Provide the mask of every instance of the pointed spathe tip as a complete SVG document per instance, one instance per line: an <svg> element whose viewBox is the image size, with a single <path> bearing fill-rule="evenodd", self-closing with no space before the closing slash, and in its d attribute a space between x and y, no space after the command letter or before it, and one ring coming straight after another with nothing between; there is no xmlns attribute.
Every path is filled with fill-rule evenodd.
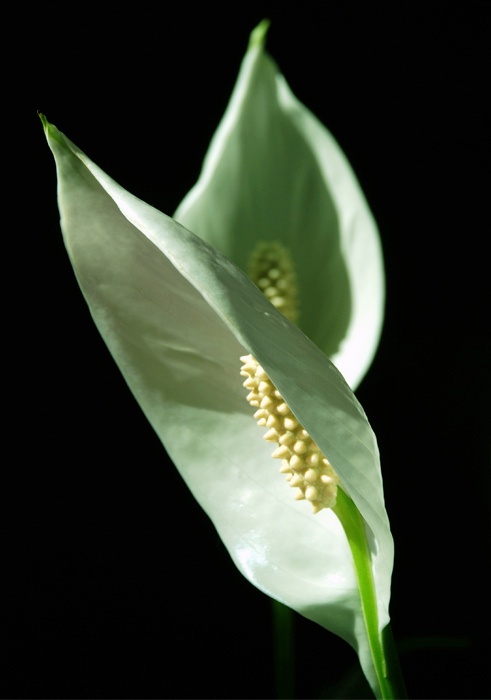
<svg viewBox="0 0 491 700"><path fill-rule="evenodd" d="M265 43L266 36L271 22L269 19L263 19L253 30L250 35L248 48L249 50L255 47L263 48Z"/></svg>
<svg viewBox="0 0 491 700"><path fill-rule="evenodd" d="M46 134L46 132L48 128L49 123L47 119L43 113L39 110L37 110L37 113L40 118L43 125L44 130Z"/></svg>

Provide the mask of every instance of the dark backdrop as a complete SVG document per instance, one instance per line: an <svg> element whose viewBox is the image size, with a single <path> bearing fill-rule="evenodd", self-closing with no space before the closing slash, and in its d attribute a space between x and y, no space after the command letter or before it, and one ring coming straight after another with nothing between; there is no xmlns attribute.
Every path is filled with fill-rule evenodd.
<svg viewBox="0 0 491 700"><path fill-rule="evenodd" d="M331 129L353 165L380 227L387 272L387 310L379 352L358 394L380 442L388 511L397 547L391 615L411 698L488 697L489 561L489 251L489 122L486 114L489 73L489 2L375 3L192 3L183 1L174 6L138 3L127 7L83 4L69 9L43 3L28 12L14 6L13 41L5 60L4 152L8 163L4 270L7 337L4 366L6 416L2 539L1 656L3 697L265 698L274 696L269 600L239 575L209 520L192 498L130 394L91 321L65 253L58 224L55 169L35 109L39 109L125 188L170 214L197 178L207 145L227 103L251 29L266 15L273 20L267 45L297 96ZM312 623L296 617L297 697L337 697L357 658L346 644Z"/></svg>

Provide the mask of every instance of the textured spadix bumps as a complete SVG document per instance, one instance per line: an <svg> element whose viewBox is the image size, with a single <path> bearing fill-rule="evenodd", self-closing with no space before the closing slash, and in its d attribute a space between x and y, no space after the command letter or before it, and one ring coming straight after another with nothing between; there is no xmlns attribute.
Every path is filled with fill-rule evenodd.
<svg viewBox="0 0 491 700"><path fill-rule="evenodd" d="M282 312L290 321L296 323L298 318L298 281L294 268L294 264L289 250L279 242L274 241L269 243L260 242L252 252L247 270L248 275L252 280L278 310Z"/></svg>
<svg viewBox="0 0 491 700"><path fill-rule="evenodd" d="M284 474L289 486L297 489L294 496L296 500L308 500L311 504L313 513L318 513L324 508L331 508L336 505L337 487L340 481L332 466L308 433L300 424L264 370L251 354L240 358L243 363L241 375L246 376L243 386L250 390L247 399L251 405L258 408L254 416L259 426L270 428L263 436L266 441L279 443L271 457L283 460L279 472Z"/></svg>

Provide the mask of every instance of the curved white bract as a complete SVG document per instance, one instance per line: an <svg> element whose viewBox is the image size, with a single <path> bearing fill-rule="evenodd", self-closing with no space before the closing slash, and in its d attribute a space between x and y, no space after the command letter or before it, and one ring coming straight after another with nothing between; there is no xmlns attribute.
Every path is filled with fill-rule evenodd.
<svg viewBox="0 0 491 700"><path fill-rule="evenodd" d="M229 104L207 152L199 179L173 214L177 220L219 250L246 272L251 254L261 245L279 243L288 250L294 263L298 289L298 326L336 365L352 388L356 388L370 366L379 341L384 315L385 283L381 246L377 227L351 166L334 138L312 113L296 99L276 65L266 52L260 37L252 41L246 54Z"/></svg>
<svg viewBox="0 0 491 700"><path fill-rule="evenodd" d="M365 519L371 547L381 629L387 624L392 564L392 541L385 508L376 440L361 406L332 362L294 325L286 319L236 266L209 244L119 186L44 118L45 132L57 164L59 204L64 241L78 280L96 324L133 393L198 502L209 515L239 569L255 586L347 640L356 648L368 679L376 686L350 550L339 521L329 509L313 515L292 499L251 416L240 377L240 356L250 353L256 358L333 467ZM200 540L196 532L196 542L188 541L189 552Z"/></svg>

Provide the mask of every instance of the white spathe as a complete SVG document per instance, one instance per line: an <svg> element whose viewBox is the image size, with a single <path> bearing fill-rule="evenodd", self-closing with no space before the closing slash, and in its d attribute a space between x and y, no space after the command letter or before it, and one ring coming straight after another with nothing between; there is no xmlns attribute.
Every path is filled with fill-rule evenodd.
<svg viewBox="0 0 491 700"><path fill-rule="evenodd" d="M372 552L380 628L388 623L393 544L384 503L378 451L375 436L357 399L334 365L299 329L283 317L237 267L206 242L120 187L43 117L47 139L57 162L59 203L64 240L78 280L96 324L136 398L198 502L209 515L239 569L258 588L347 640L358 652L364 672L377 693L377 682L370 654L349 545L337 519L329 509L312 516L309 504L294 501L252 417L240 376L240 355L251 353L259 361L292 410L328 458L365 519Z"/></svg>
<svg viewBox="0 0 491 700"><path fill-rule="evenodd" d="M335 364L353 389L357 387L371 364L378 345L384 316L385 282L381 245L377 227L351 166L333 136L305 106L296 99L271 57L265 52L263 44L265 27L263 22L254 32L228 106L207 152L200 177L174 213L174 218L219 250L242 269L247 271L251 254L259 243L279 241L288 249L295 264L299 290L299 327Z"/></svg>

